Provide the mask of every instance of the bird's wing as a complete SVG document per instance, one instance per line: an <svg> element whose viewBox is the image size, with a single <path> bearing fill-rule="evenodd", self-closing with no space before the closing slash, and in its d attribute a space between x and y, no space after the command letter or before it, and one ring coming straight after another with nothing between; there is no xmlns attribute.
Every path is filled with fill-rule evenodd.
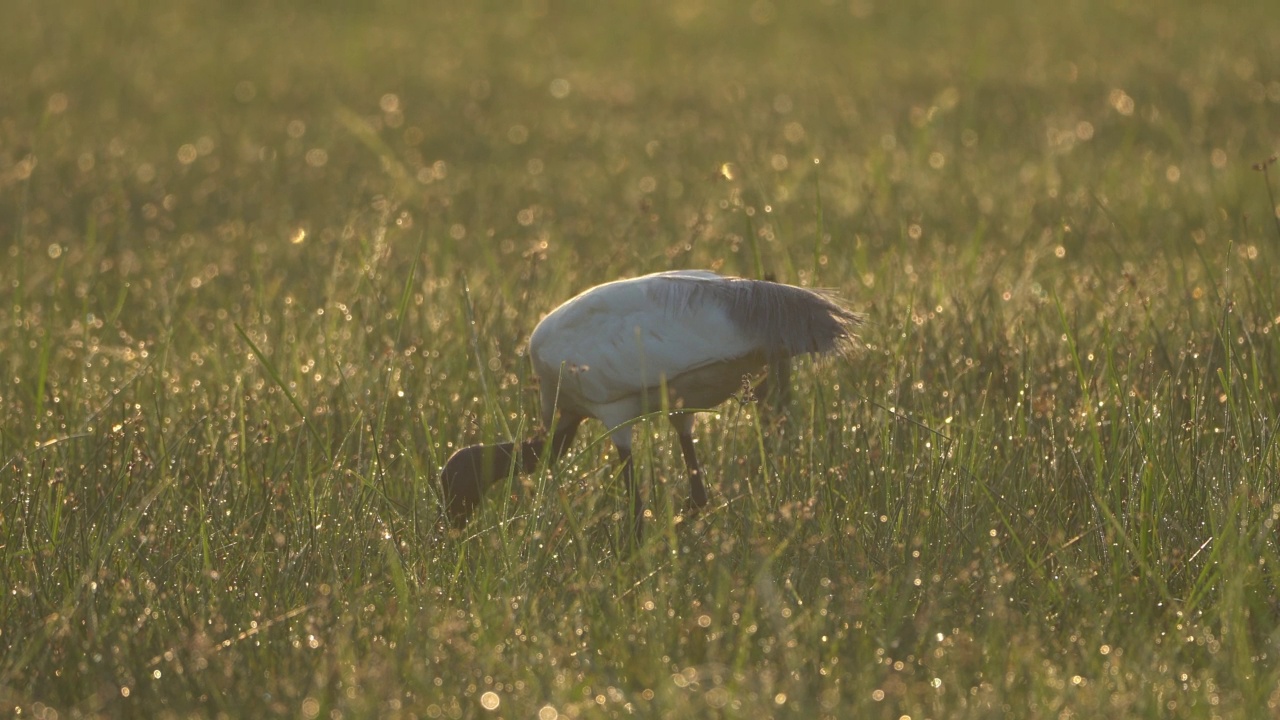
<svg viewBox="0 0 1280 720"><path fill-rule="evenodd" d="M571 392L589 404L605 404L652 389L701 368L737 360L758 351L757 342L732 323L728 311L713 293L690 293L678 283L724 282L710 272L660 274L598 286L566 303L546 317L535 330L530 343L534 364L543 382L559 383L562 392Z"/></svg>

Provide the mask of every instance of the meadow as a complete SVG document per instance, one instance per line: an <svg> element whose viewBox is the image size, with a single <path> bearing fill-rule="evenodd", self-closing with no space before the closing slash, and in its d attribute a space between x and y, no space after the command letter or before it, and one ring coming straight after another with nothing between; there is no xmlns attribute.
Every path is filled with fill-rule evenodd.
<svg viewBox="0 0 1280 720"><path fill-rule="evenodd" d="M15 0L0 11L0 238L0 713L17 717L586 718L1251 718L1280 716L1280 223L1279 219L1280 24L1271 3L802 0L584 3L574 0L219 3ZM696 522L676 522L689 490L674 435L664 421L640 425L636 470L652 513L642 547L619 551L627 504L604 427L589 424L568 457L494 491L464 533L441 533L437 470L456 447L537 433L537 392L524 347L540 316L591 284L671 268L700 268L832 289L868 318L852 356L795 363L786 404L733 401L706 415L696 431L713 503Z"/></svg>

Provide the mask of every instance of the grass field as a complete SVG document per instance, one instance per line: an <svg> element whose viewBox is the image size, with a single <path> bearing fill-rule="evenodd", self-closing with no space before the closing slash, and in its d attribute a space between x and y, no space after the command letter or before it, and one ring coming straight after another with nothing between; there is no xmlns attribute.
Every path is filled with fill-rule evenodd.
<svg viewBox="0 0 1280 720"><path fill-rule="evenodd" d="M416 717L1251 718L1280 716L1280 282L1279 167L1253 168L1280 149L1280 17L1270 3L1006 2L584 2L168 3L16 0L0 11L0 234L5 252L0 272L0 714L28 717ZM643 548L615 552L627 505L604 429L594 423L566 459L494 493L464 535L438 534L437 469L457 446L536 433L537 394L523 346L540 315L590 284L684 266L833 288L868 317L861 350L848 359L797 363L787 412L731 401L698 427L714 508L693 524L673 520L689 491L674 436L664 422L643 424L635 455L653 515Z"/></svg>

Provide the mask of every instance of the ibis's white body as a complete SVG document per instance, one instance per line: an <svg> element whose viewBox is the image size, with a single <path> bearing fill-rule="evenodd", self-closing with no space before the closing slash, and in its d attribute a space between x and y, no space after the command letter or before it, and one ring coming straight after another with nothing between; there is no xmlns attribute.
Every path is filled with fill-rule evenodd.
<svg viewBox="0 0 1280 720"><path fill-rule="evenodd" d="M743 387L744 379L764 368L768 349L734 323L727 307L715 302L689 302L695 293L679 289L707 283L726 283L726 279L709 272L685 271L651 275L597 286L564 303L541 321L530 338L530 353L534 369L540 379L544 426L554 428L553 411L580 418L596 417L614 432L614 442L630 446L629 421L657 410L704 409L716 406Z"/></svg>

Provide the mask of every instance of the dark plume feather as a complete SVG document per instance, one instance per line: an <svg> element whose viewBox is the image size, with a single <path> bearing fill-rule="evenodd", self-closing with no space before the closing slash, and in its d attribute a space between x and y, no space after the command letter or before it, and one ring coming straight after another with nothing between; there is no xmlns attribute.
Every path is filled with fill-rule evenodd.
<svg viewBox="0 0 1280 720"><path fill-rule="evenodd" d="M676 313L683 309L714 303L723 307L736 327L757 340L773 357L846 352L857 343L855 330L863 321L862 315L845 308L832 291L814 290L767 281L736 278L672 274L668 281L653 286L654 299Z"/></svg>

